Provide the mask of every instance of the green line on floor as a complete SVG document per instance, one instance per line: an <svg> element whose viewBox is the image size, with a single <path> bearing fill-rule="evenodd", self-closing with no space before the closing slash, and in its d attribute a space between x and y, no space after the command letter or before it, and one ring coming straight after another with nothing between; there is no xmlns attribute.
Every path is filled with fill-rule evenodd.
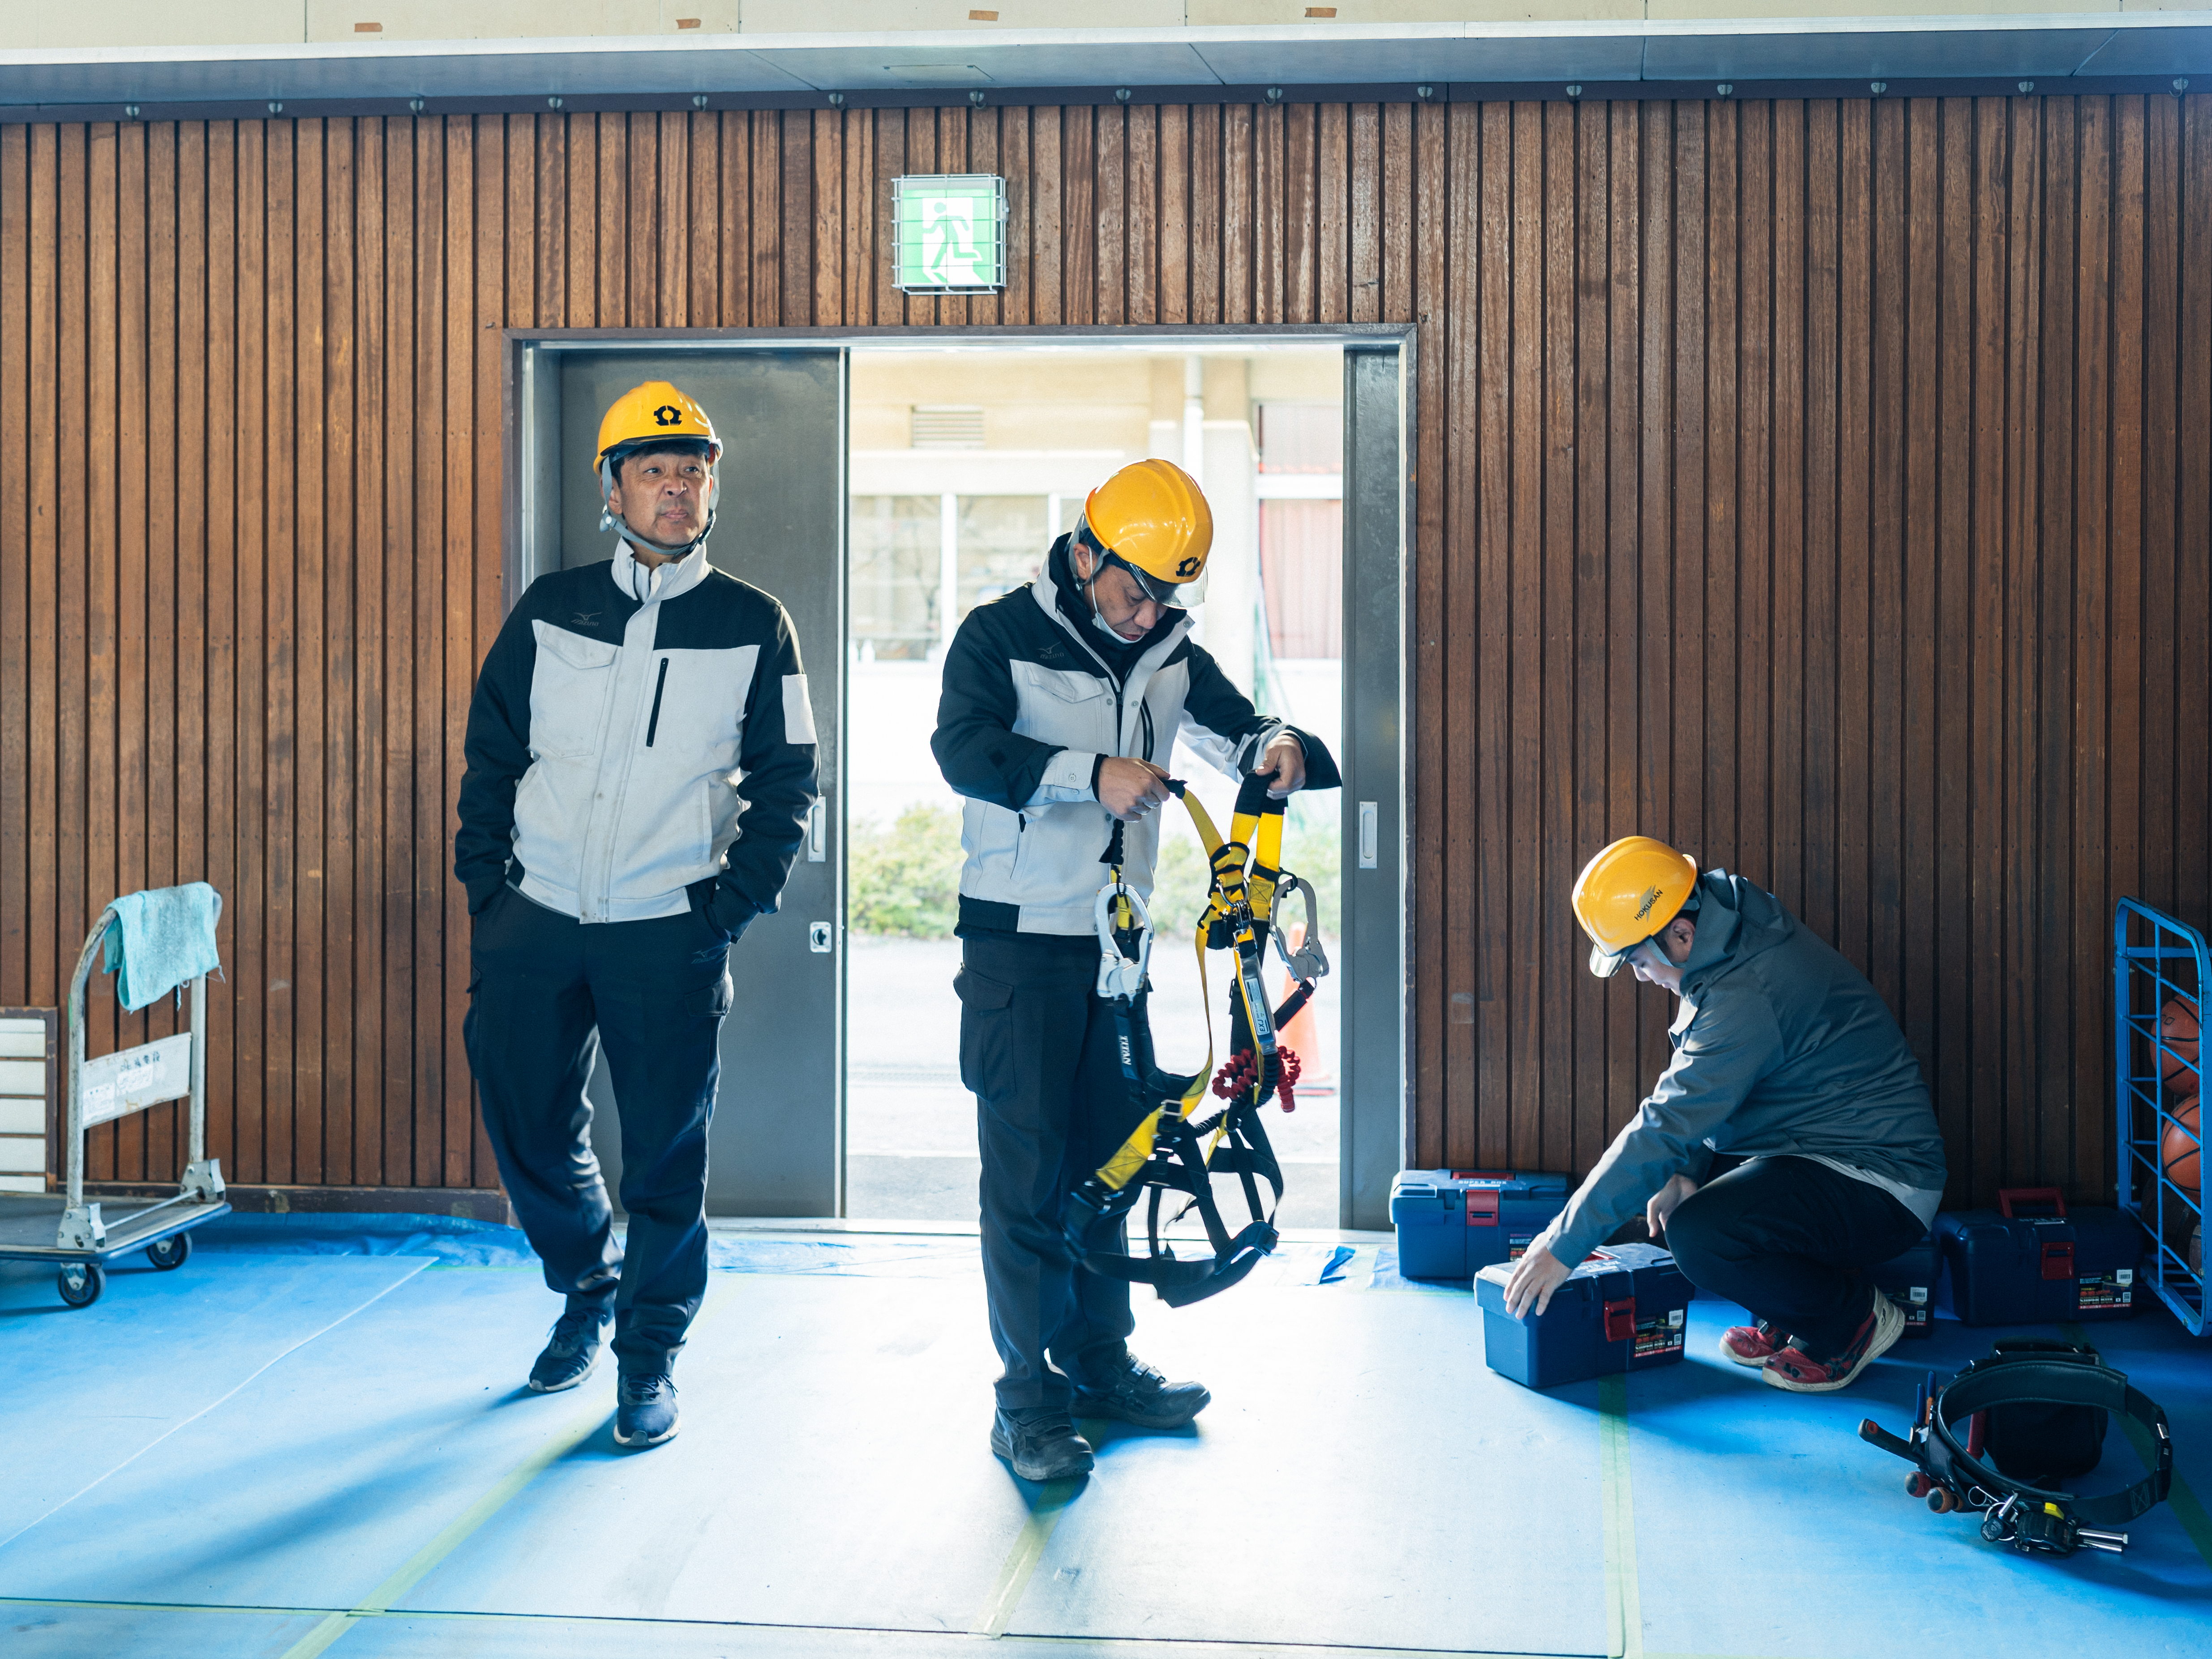
<svg viewBox="0 0 2212 1659"><path fill-rule="evenodd" d="M353 1608L331 1614L286 1653L283 1659L315 1659L363 1618L382 1615L552 1463L573 1451L608 1419L604 1400L597 1400L551 1436Z"/></svg>
<svg viewBox="0 0 2212 1659"><path fill-rule="evenodd" d="M1606 1652L1614 1659L1644 1659L1643 1626L1640 1609L1630 1470L1626 1375L1601 1377L1599 1387L1602 1519L1608 1642Z"/></svg>
<svg viewBox="0 0 2212 1659"><path fill-rule="evenodd" d="M1043 1483L999 1574L989 1597L972 1629L974 1634L994 1638L1004 1637L1062 1513L1083 1483L1080 1477Z"/></svg>

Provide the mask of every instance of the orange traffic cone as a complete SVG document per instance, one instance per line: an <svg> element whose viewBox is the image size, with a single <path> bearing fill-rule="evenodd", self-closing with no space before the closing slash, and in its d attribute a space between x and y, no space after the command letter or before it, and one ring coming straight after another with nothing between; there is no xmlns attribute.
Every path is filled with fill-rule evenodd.
<svg viewBox="0 0 2212 1659"><path fill-rule="evenodd" d="M1311 1000L1277 1032L1278 1046L1286 1047L1299 1054L1302 1079L1309 1086L1333 1080L1325 1063L1314 1003ZM1293 956L1304 945L1305 932L1303 921L1289 927L1285 942ZM1285 999L1297 989L1297 981L1285 974L1281 997Z"/></svg>

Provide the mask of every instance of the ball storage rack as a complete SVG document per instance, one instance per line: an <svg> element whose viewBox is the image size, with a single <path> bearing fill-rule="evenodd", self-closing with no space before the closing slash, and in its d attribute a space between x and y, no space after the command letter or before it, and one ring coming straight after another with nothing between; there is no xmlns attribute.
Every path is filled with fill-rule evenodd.
<svg viewBox="0 0 2212 1659"><path fill-rule="evenodd" d="M2178 995L2198 1005L2212 978L2204 934L2196 928L2138 901L2123 897L2116 904L2113 955L2118 1206L2136 1218L2149 1237L2142 1275L2192 1334L2203 1336L2207 1328L2207 1294L2202 1262L2193 1270L2187 1254L2191 1234L2203 1224L2203 1194L2172 1180L2160 1156L2169 1132L2188 1133L2174 1113L2202 1095L2203 1054L2183 1055L2160 1035L2161 1010L2168 999Z"/></svg>
<svg viewBox="0 0 2212 1659"><path fill-rule="evenodd" d="M190 1255L189 1230L230 1212L218 1160L209 1158L205 1148L207 995L204 973L189 981L190 1030L88 1060L83 1011L88 983L115 911L112 903L103 909L87 939L70 984L67 1006L66 1112L63 1125L64 1190L61 1194L0 1194L0 1259L54 1263L61 1299L72 1309L88 1306L102 1294L107 1264L127 1253L143 1250L156 1269L181 1267ZM101 1203L84 1201L85 1139L88 1129L178 1097L190 1100L186 1164L175 1194L112 1218L103 1217Z"/></svg>

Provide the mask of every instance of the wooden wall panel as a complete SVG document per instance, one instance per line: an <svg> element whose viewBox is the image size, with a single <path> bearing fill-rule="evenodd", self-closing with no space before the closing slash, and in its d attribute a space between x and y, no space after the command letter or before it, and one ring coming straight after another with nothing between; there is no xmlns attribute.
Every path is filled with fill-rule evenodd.
<svg viewBox="0 0 2212 1659"><path fill-rule="evenodd" d="M1413 553L1417 1158L1586 1169L1638 1102L1665 1051L1660 999L1585 975L1565 892L1589 851L1632 829L1666 836L1774 889L1890 1000L1929 1074L1962 1199L2033 1177L2095 1196L2110 1185L2106 926L2121 892L2212 921L2212 810L2204 729L2212 684L2212 102L2202 98L742 111L27 126L0 128L0 447L20 458L32 511L0 521L0 1001L55 1001L90 915L113 890L204 876L227 897L211 1073L213 1144L242 1182L467 1187L494 1182L460 1048L466 922L447 866L467 696L499 617L501 328L1414 321ZM892 285L884 230L893 177L942 166L1008 176L1010 288L997 300L910 301ZM164 1176L179 1152L173 1111L98 1136L95 1175ZM95 1043L175 1030L173 1008L125 1020L95 998Z"/></svg>

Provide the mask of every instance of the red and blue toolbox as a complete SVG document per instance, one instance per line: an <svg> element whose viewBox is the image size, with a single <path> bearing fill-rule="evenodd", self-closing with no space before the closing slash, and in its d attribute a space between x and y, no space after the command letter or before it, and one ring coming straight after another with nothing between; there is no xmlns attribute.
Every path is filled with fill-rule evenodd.
<svg viewBox="0 0 2212 1659"><path fill-rule="evenodd" d="M1997 1209L1938 1213L1934 1228L1945 1261L1938 1304L1968 1325L2004 1325L2125 1318L2136 1312L2135 1277L2143 1249L2143 1234L2134 1218L2110 1206L2069 1210L2058 1188L2002 1189ZM2045 1213L2018 1213L2034 1206Z"/></svg>
<svg viewBox="0 0 2212 1659"><path fill-rule="evenodd" d="M1678 1362L1684 1355L1686 1307L1696 1293L1668 1251L1646 1243L1603 1247L1585 1258L1555 1291L1547 1310L1516 1320L1505 1311L1504 1291L1514 1267L1503 1262L1486 1266L1474 1276L1475 1296L1484 1312L1486 1360L1489 1367L1528 1387L1541 1389Z"/></svg>
<svg viewBox="0 0 2212 1659"><path fill-rule="evenodd" d="M1876 1288L1900 1309L1906 1317L1903 1335L1924 1338L1932 1335L1935 1300L1941 1273L1942 1256L1936 1239L1929 1235L1899 1256L1867 1270Z"/></svg>
<svg viewBox="0 0 2212 1659"><path fill-rule="evenodd" d="M1389 1212L1396 1232L1399 1273L1403 1278L1468 1280L1484 1265L1516 1260L1564 1207L1571 1188L1567 1177L1558 1174L1474 1170L1403 1170L1394 1179Z"/></svg>

